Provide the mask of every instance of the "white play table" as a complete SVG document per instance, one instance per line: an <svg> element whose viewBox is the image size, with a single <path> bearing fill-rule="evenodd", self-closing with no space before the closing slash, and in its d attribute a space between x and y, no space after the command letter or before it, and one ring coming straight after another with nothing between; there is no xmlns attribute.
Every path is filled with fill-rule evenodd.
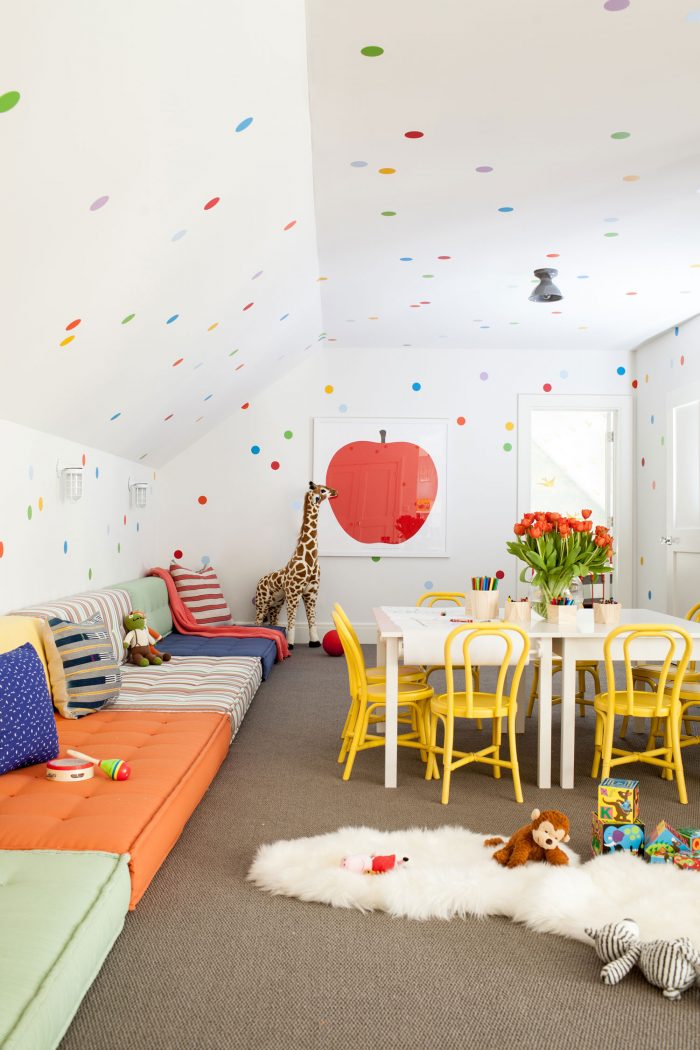
<svg viewBox="0 0 700 1050"><path fill-rule="evenodd" d="M593 610L579 610L574 625L550 624L533 613L529 633L532 644L531 655L540 659L538 718L538 764L537 783L540 788L551 788L552 680L552 655L562 658L561 709L560 782L561 788L573 788L576 714L576 661L581 660L602 660L604 639L613 626L593 624ZM383 606L372 610L377 626L377 663L386 667L385 787L397 787L397 716L399 649L410 630L410 651L403 650L406 663L442 663L435 659L436 647L458 624L450 621L461 616L456 607L445 609ZM700 624L652 610L624 608L621 621L625 624L667 624L684 628L693 638L693 659L700 659ZM661 642L649 638L635 643L634 660L651 661L662 658ZM521 694L518 712L518 732L524 731L525 705ZM622 660L622 645L613 657Z"/></svg>

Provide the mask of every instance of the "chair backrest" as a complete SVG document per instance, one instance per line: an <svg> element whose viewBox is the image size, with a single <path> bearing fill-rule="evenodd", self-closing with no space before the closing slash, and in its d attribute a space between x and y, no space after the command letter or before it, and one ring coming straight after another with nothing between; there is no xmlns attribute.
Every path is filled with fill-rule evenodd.
<svg viewBox="0 0 700 1050"><path fill-rule="evenodd" d="M340 604L336 602L334 605L334 609L338 614L351 636L356 646L360 647L360 643L356 632L349 618Z"/></svg>
<svg viewBox="0 0 700 1050"><path fill-rule="evenodd" d="M366 697L366 678L364 658L361 647L349 622L341 616L337 609L333 609L332 618L343 648L348 674L350 695L353 699Z"/></svg>
<svg viewBox="0 0 700 1050"><path fill-rule="evenodd" d="M523 669L529 658L530 642L528 633L519 625L512 623L499 623L461 626L450 632L445 641L444 655L447 690L448 717L452 717L454 709L454 667L464 668L467 717L473 717L474 703L473 666L491 665L499 667L495 694L496 698L495 715L501 717L508 714L511 704L515 702ZM506 694L506 676L510 667L514 668L509 691Z"/></svg>
<svg viewBox="0 0 700 1050"><path fill-rule="evenodd" d="M690 621L699 622L700 620L700 601L687 611L685 618ZM690 661L688 665L688 671L691 673L697 673L699 669L696 661Z"/></svg>
<svg viewBox="0 0 700 1050"><path fill-rule="evenodd" d="M669 699L666 691L668 685L672 703L677 702L692 650L692 641L688 633L682 628L670 625L627 624L621 625L607 634L604 644L604 656L607 684L608 698L616 697L614 704L617 713L634 715L634 669L631 661L640 657L633 652L634 644L641 639L657 638L659 642L659 652L654 654L653 659L661 662L658 671L658 679L656 689L656 701L652 717L658 717L662 708L668 707ZM621 641L622 645L625 674L625 689L616 689L613 651ZM675 662L673 675L669 683L669 671Z"/></svg>
<svg viewBox="0 0 700 1050"><path fill-rule="evenodd" d="M416 603L416 607L425 606L431 607L442 601L462 607L465 605L466 597L465 593L459 592L451 592L431 591L423 594Z"/></svg>

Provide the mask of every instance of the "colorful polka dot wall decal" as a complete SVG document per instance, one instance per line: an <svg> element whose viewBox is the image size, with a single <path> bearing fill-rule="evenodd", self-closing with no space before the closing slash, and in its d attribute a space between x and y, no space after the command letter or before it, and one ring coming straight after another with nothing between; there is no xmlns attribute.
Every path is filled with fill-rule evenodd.
<svg viewBox="0 0 700 1050"><path fill-rule="evenodd" d="M622 181L628 182L632 182L639 181L640 177L641 176L632 174L630 175L626 175L622 177Z"/></svg>
<svg viewBox="0 0 700 1050"><path fill-rule="evenodd" d="M205 554L201 556L201 562L204 567L205 567L209 564L211 560L209 556Z"/></svg>
<svg viewBox="0 0 700 1050"><path fill-rule="evenodd" d="M261 450L260 446L256 445L252 445L250 450L253 455L257 455L259 454Z"/></svg>
<svg viewBox="0 0 700 1050"><path fill-rule="evenodd" d="M182 239L186 235L187 231L186 229L182 229L178 231L172 236L171 241L176 242Z"/></svg>
<svg viewBox="0 0 700 1050"><path fill-rule="evenodd" d="M394 211L384 211L380 214L386 217L391 217L396 216L397 213Z"/></svg>
<svg viewBox="0 0 700 1050"><path fill-rule="evenodd" d="M292 220L286 224L283 228L284 231L287 231L291 229L297 224L297 220Z"/></svg>
<svg viewBox="0 0 700 1050"><path fill-rule="evenodd" d="M381 558L378 556L372 556L371 558L372 562L376 563L380 562Z"/></svg>
<svg viewBox="0 0 700 1050"><path fill-rule="evenodd" d="M113 421L117 419L122 415L121 410L110 417L110 421Z"/></svg>
<svg viewBox="0 0 700 1050"><path fill-rule="evenodd" d="M417 392L421 390L421 383L419 382L414 382L411 387L413 391Z"/></svg>
<svg viewBox="0 0 700 1050"><path fill-rule="evenodd" d="M198 504L203 506L207 504L208 500L208 496L200 495L197 499Z"/></svg>
<svg viewBox="0 0 700 1050"><path fill-rule="evenodd" d="M129 323L134 319L135 315L136 314L132 313L123 318L121 322L122 326Z"/></svg>
<svg viewBox="0 0 700 1050"><path fill-rule="evenodd" d="M342 413L346 413L348 410L348 405L343 403L338 406L338 411Z"/></svg>
<svg viewBox="0 0 700 1050"><path fill-rule="evenodd" d="M503 444L503 450L509 453L512 449L512 444L509 442L507 442Z"/></svg>
<svg viewBox="0 0 700 1050"><path fill-rule="evenodd" d="M488 372L484 371L482 371L479 376L480 380L484 381L488 380L489 376Z"/></svg>
<svg viewBox="0 0 700 1050"><path fill-rule="evenodd" d="M27 516L28 520L31 520L33 515L33 509L31 505L28 505L27 510Z"/></svg>
<svg viewBox="0 0 700 1050"><path fill-rule="evenodd" d="M59 344L59 346L63 347L71 343L75 338L75 336L71 335L63 339Z"/></svg>
<svg viewBox="0 0 700 1050"><path fill-rule="evenodd" d="M41 513L42 512L44 508L44 504L43 497L40 496L38 500L38 509Z"/></svg>
<svg viewBox="0 0 700 1050"><path fill-rule="evenodd" d="M183 551L179 549L175 549L173 553L173 557L177 560L180 560L183 556Z"/></svg>
<svg viewBox="0 0 700 1050"><path fill-rule="evenodd" d="M513 211L514 210L512 206L502 206L498 208L498 211L502 213L508 213Z"/></svg>
<svg viewBox="0 0 700 1050"><path fill-rule="evenodd" d="M350 162L350 166L357 168L363 168L368 166L368 162L360 160Z"/></svg>
<svg viewBox="0 0 700 1050"><path fill-rule="evenodd" d="M210 210L216 206L220 201L220 197L213 197L203 206L203 210Z"/></svg>
<svg viewBox="0 0 700 1050"><path fill-rule="evenodd" d="M603 237L609 238L613 238L618 236L618 232L606 232Z"/></svg>
<svg viewBox="0 0 700 1050"><path fill-rule="evenodd" d="M553 386L549 383L545 383L544 385L543 383L543 391L546 392L551 392Z"/></svg>
<svg viewBox="0 0 700 1050"><path fill-rule="evenodd" d="M286 430L283 435L286 440L291 440L293 437L293 432L290 430Z"/></svg>
<svg viewBox="0 0 700 1050"><path fill-rule="evenodd" d="M171 413L164 417L164 421L168 421L173 418L174 414L175 413Z"/></svg>
<svg viewBox="0 0 700 1050"><path fill-rule="evenodd" d="M463 416L458 416L456 420L457 425L462 426L464 426L466 422L466 418Z"/></svg>
<svg viewBox="0 0 700 1050"><path fill-rule="evenodd" d="M631 137L631 133L624 131L618 131L611 134L610 138L617 140L622 140Z"/></svg>
<svg viewBox="0 0 700 1050"><path fill-rule="evenodd" d="M366 57L379 57L384 53L384 49L380 46L376 45L367 45L361 49L361 54Z"/></svg>
<svg viewBox="0 0 700 1050"><path fill-rule="evenodd" d="M205 402L211 399L212 399L213 395L211 392L210 394L206 395L203 399Z"/></svg>
<svg viewBox="0 0 700 1050"><path fill-rule="evenodd" d="M71 331L81 324L81 319L78 318L69 323L65 328L66 331Z"/></svg>
<svg viewBox="0 0 700 1050"><path fill-rule="evenodd" d="M399 261L406 262L413 261L413 258L411 257L400 257Z"/></svg>
<svg viewBox="0 0 700 1050"><path fill-rule="evenodd" d="M396 169L392 167L386 167L378 169L378 173L385 175L388 175L396 173Z"/></svg>
<svg viewBox="0 0 700 1050"><path fill-rule="evenodd" d="M636 390L638 387L638 381L635 379L634 379L631 384L632 388Z"/></svg>
<svg viewBox="0 0 700 1050"><path fill-rule="evenodd" d="M423 586L425 590L432 590L434 586L434 584L432 580L428 580L424 581Z"/></svg>
<svg viewBox="0 0 700 1050"><path fill-rule="evenodd" d="M324 392L327 394L332 394L334 391L334 387L331 385L326 385L324 388Z"/></svg>
<svg viewBox="0 0 700 1050"><path fill-rule="evenodd" d="M492 166L484 165L480 165L475 168L475 171L479 173L489 173L494 170Z"/></svg>
<svg viewBox="0 0 700 1050"><path fill-rule="evenodd" d="M14 90L3 93L0 97L0 113L8 112L17 105L21 97L19 91Z"/></svg>
<svg viewBox="0 0 700 1050"><path fill-rule="evenodd" d="M254 306L254 302L248 302L243 308L243 312L247 311Z"/></svg>
<svg viewBox="0 0 700 1050"><path fill-rule="evenodd" d="M185 358L178 358L177 360L173 362L172 367L176 367L183 363L184 359Z"/></svg>
<svg viewBox="0 0 700 1050"><path fill-rule="evenodd" d="M89 208L90 211L95 211L99 210L106 205L109 200L109 196L101 196L92 202Z"/></svg>
<svg viewBox="0 0 700 1050"><path fill-rule="evenodd" d="M263 273L264 271L261 270L256 272L256 273L252 275L251 280L255 280L259 278Z"/></svg>
<svg viewBox="0 0 700 1050"><path fill-rule="evenodd" d="M290 315L288 314L290 313L286 313L280 317L279 320L282 321L286 320Z"/></svg>
<svg viewBox="0 0 700 1050"><path fill-rule="evenodd" d="M2 558L4 554L4 550L5 550L3 541L0 541L0 558Z"/></svg>
<svg viewBox="0 0 700 1050"><path fill-rule="evenodd" d="M641 457L641 466L644 467L645 465L645 457Z"/></svg>
<svg viewBox="0 0 700 1050"><path fill-rule="evenodd" d="M630 6L630 0L605 0L603 7L606 11L613 12L622 11Z"/></svg>
<svg viewBox="0 0 700 1050"><path fill-rule="evenodd" d="M561 379L567 379L569 374L567 370L566 371L565 369L560 371L559 375Z"/></svg>
<svg viewBox="0 0 700 1050"><path fill-rule="evenodd" d="M92 580L93 574L92 570L90 567L88 570L88 579L91 580Z"/></svg>
<svg viewBox="0 0 700 1050"><path fill-rule="evenodd" d="M404 133L404 137L411 139L418 139L424 137L424 133L420 131L408 131Z"/></svg>
<svg viewBox="0 0 700 1050"><path fill-rule="evenodd" d="M280 468L280 464L279 461L273 460L270 465L271 469L276 471Z"/></svg>
<svg viewBox="0 0 700 1050"><path fill-rule="evenodd" d="M67 554L68 550L68 542L66 539L63 544L63 550L64 554Z"/></svg>
<svg viewBox="0 0 700 1050"><path fill-rule="evenodd" d="M211 331L217 328L219 324L219 322L214 322L214 323L210 325L207 329L207 331Z"/></svg>
<svg viewBox="0 0 700 1050"><path fill-rule="evenodd" d="M618 366L616 370L618 376L619 375L620 376L625 375L627 369L623 366Z"/></svg>
<svg viewBox="0 0 700 1050"><path fill-rule="evenodd" d="M242 404L241 407L242 410L246 410L250 407L250 403L248 402L246 402Z"/></svg>
<svg viewBox="0 0 700 1050"><path fill-rule="evenodd" d="M236 133L242 132L248 128L253 122L253 117L249 116L239 122L239 123L234 129Z"/></svg>
<svg viewBox="0 0 700 1050"><path fill-rule="evenodd" d="M505 423L505 430L510 431L514 430L515 426L514 422L509 421Z"/></svg>
<svg viewBox="0 0 700 1050"><path fill-rule="evenodd" d="M95 478L98 479L99 479L100 475L99 467L97 465L95 468Z"/></svg>
<svg viewBox="0 0 700 1050"><path fill-rule="evenodd" d="M179 318L179 314L175 314L171 316L166 320L166 324L169 325L173 323Z"/></svg>
<svg viewBox="0 0 700 1050"><path fill-rule="evenodd" d="M690 11L685 17L685 20L689 22L696 23L700 23L700 10Z"/></svg>

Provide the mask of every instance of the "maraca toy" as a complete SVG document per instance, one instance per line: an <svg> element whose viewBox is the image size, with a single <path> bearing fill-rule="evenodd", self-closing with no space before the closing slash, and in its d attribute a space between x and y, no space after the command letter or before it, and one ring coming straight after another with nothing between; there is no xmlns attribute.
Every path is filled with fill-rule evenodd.
<svg viewBox="0 0 700 1050"><path fill-rule="evenodd" d="M128 779L131 773L131 768L127 763L120 759L109 759L101 760L87 755L76 750L67 749L67 754L73 757L80 758L90 762L99 767L109 779L120 781L124 781Z"/></svg>

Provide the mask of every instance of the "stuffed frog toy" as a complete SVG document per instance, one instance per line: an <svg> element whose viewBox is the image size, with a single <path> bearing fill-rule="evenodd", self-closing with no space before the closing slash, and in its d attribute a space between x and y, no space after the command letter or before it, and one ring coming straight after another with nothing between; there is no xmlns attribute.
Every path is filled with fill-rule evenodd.
<svg viewBox="0 0 700 1050"><path fill-rule="evenodd" d="M145 612L138 610L132 610L124 619L124 623L127 633L123 644L128 653L128 660L138 666L144 667L150 664L159 665L164 661L169 661L172 656L168 653L162 653L157 650L152 643L160 640L162 636L148 627Z"/></svg>

